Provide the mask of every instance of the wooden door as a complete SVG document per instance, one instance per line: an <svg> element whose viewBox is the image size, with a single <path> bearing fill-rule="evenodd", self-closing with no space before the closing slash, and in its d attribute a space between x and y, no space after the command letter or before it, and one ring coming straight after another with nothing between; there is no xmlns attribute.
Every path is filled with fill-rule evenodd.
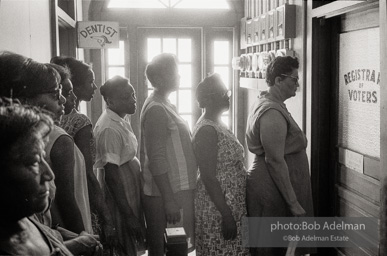
<svg viewBox="0 0 387 256"><path fill-rule="evenodd" d="M313 190L317 216L362 217L379 217L380 194L380 92L380 63L379 56L380 50L379 39L378 8L344 14L330 19L319 18L313 20L312 115L312 162L311 160ZM374 240L375 248L343 248L319 249L319 255L378 255L378 241Z"/></svg>

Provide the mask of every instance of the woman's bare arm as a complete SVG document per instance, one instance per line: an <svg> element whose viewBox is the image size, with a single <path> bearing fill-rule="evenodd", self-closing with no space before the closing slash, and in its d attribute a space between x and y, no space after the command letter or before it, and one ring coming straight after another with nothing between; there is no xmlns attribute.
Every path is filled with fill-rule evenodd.
<svg viewBox="0 0 387 256"><path fill-rule="evenodd" d="M237 227L230 208L227 204L222 190L218 180L217 181L216 174L217 158L218 150L217 143L218 141L217 134L214 128L209 126L203 126L197 133L193 142L195 154L198 164L199 164L200 176L211 199L214 203L217 209L221 214L223 218L222 232L225 240L235 239L237 232Z"/></svg>
<svg viewBox="0 0 387 256"><path fill-rule="evenodd" d="M273 180L287 204L291 212L295 216L301 216L305 214L305 210L301 206L298 201L290 180L288 167L285 161L284 155L285 141L287 133L287 124L285 119L279 111L270 108L260 119L260 133L261 139L265 152L265 160L268 166L270 174Z"/></svg>

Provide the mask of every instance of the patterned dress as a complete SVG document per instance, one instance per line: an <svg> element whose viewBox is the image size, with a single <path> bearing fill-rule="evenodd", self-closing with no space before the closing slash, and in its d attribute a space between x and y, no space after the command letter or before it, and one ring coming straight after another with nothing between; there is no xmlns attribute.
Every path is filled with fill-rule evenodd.
<svg viewBox="0 0 387 256"><path fill-rule="evenodd" d="M194 140L197 133L202 126L212 126L216 131L218 139L217 147L218 151L216 173L216 177L219 182L227 203L231 210L234 218L237 224L237 239L225 241L222 234L222 216L210 198L208 193L199 175L197 185L197 192L195 198L195 224L196 246L196 256L202 256L248 255L248 250L242 247L241 219L246 215L245 199L246 173L243 163L244 157L243 147L232 133L225 127L207 119L202 119L195 127L193 136Z"/></svg>
<svg viewBox="0 0 387 256"><path fill-rule="evenodd" d="M92 125L91 120L87 116L83 114L78 112L77 110L73 109L69 114L65 115L63 115L60 123L60 127L64 129L68 134L74 138L78 131L85 127L85 126ZM90 148L92 156L93 162L95 161L95 141L93 137L90 140Z"/></svg>

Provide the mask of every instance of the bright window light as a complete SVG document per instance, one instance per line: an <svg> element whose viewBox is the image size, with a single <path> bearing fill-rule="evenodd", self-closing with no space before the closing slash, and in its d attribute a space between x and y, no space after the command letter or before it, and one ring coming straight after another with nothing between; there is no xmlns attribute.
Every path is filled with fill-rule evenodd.
<svg viewBox="0 0 387 256"><path fill-rule="evenodd" d="M214 64L229 64L230 59L229 56L229 42L227 41L214 41Z"/></svg>
<svg viewBox="0 0 387 256"><path fill-rule="evenodd" d="M229 69L228 67L216 66L214 68L214 73L218 73L220 76L222 80L228 89L230 89L229 74Z"/></svg>
<svg viewBox="0 0 387 256"><path fill-rule="evenodd" d="M109 67L108 70L108 79L109 79L117 75L123 77L125 77L125 68L123 67Z"/></svg>
<svg viewBox="0 0 387 256"><path fill-rule="evenodd" d="M226 0L182 0L182 1L176 4L177 5L173 7L175 8L179 8L198 9L230 9L230 8Z"/></svg>
<svg viewBox="0 0 387 256"><path fill-rule="evenodd" d="M124 41L119 41L119 48L114 48L108 49L108 65L124 65L125 63L124 56Z"/></svg>
<svg viewBox="0 0 387 256"><path fill-rule="evenodd" d="M181 112L192 112L192 103L191 98L192 100L191 90L179 90L179 98L178 111Z"/></svg>
<svg viewBox="0 0 387 256"><path fill-rule="evenodd" d="M166 8L166 6L159 1L157 0L110 0L108 7L109 8Z"/></svg>
<svg viewBox="0 0 387 256"><path fill-rule="evenodd" d="M178 58L180 62L190 62L192 53L191 52L191 39L183 39L179 38L178 41L178 46L179 50L178 54Z"/></svg>
<svg viewBox="0 0 387 256"><path fill-rule="evenodd" d="M147 40L148 58L148 62L151 62L153 58L157 55L161 53L161 39L159 38L148 38Z"/></svg>
<svg viewBox="0 0 387 256"><path fill-rule="evenodd" d="M229 116L227 115L222 115L221 117L221 121L225 124L228 129L229 127Z"/></svg>
<svg viewBox="0 0 387 256"><path fill-rule="evenodd" d="M229 4L228 6L227 0L110 0L108 8L169 8L176 8L197 9L230 9Z"/></svg>
<svg viewBox="0 0 387 256"><path fill-rule="evenodd" d="M176 55L176 38L163 38L163 52L166 53L171 53Z"/></svg>
<svg viewBox="0 0 387 256"><path fill-rule="evenodd" d="M192 65L190 64L180 64L179 66L180 84L180 88L184 88L183 87L187 88L191 88L192 84Z"/></svg>

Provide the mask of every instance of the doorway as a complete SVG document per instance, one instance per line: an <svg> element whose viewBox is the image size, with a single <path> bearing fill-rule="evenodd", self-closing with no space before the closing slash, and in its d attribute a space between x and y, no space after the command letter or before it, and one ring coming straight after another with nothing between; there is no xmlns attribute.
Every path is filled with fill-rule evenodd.
<svg viewBox="0 0 387 256"><path fill-rule="evenodd" d="M378 14L380 10L376 9L362 10L330 18L313 18L312 101L312 132L311 155L312 185L314 194L315 212L316 216L363 217L378 219L380 203L380 178L379 174L380 158L380 131L379 127L380 115L380 88L379 33ZM375 245L371 248L319 248L319 255L378 255L378 242L376 238L370 242Z"/></svg>

